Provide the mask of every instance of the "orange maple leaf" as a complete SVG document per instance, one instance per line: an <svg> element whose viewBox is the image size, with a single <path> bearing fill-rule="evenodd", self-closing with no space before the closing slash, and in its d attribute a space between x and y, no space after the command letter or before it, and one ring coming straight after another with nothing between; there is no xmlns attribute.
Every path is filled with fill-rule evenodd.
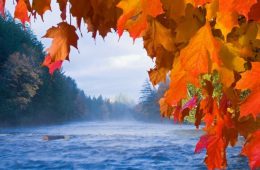
<svg viewBox="0 0 260 170"><path fill-rule="evenodd" d="M260 130L258 130L252 134L247 140L246 144L245 144L243 149L242 150L241 154L247 156L249 160L249 164L251 169L253 170L259 168L260 166L260 134Z"/></svg>
<svg viewBox="0 0 260 170"><path fill-rule="evenodd" d="M253 62L251 63L252 67L251 70L249 70L241 74L242 76L241 80L239 80L236 86L239 89L250 89L252 90L258 87L259 87L260 83L259 74L260 76L260 62Z"/></svg>
<svg viewBox="0 0 260 170"><path fill-rule="evenodd" d="M219 0L219 11L222 13L236 12L237 13L243 15L247 18L248 18L248 14L250 10L251 7L256 3L257 3L257 0L226 0Z"/></svg>
<svg viewBox="0 0 260 170"><path fill-rule="evenodd" d="M180 60L184 70L191 74L197 78L200 74L209 73L211 72L212 68L212 62L217 63L219 66L221 62L220 62L218 54L221 47L221 44L213 37L209 23L206 23L196 34L190 41L187 47L184 48L180 53Z"/></svg>
<svg viewBox="0 0 260 170"><path fill-rule="evenodd" d="M53 39L51 47L47 49L48 55L46 56L50 56L51 60L51 63L56 63L54 62L60 61L69 60L70 46L75 46L73 47L77 48L77 45L78 37L75 31L76 31L76 28L74 26L70 25L65 22L62 22L58 24L58 27L53 27L49 29L44 37L47 38L51 38Z"/></svg>
<svg viewBox="0 0 260 170"><path fill-rule="evenodd" d="M166 96L166 100L169 105L174 106L182 99L186 97L187 95L187 82L188 84L187 76L185 71L176 71L176 73L172 71L171 76L174 79L171 79L170 88L168 90L165 94Z"/></svg>
<svg viewBox="0 0 260 170"><path fill-rule="evenodd" d="M240 117L247 116L251 114L252 114L255 119L256 119L256 118L260 113L260 89L255 89L257 90L252 91L248 98L240 105Z"/></svg>
<svg viewBox="0 0 260 170"><path fill-rule="evenodd" d="M28 14L28 10L25 0L18 0L15 10L14 15L15 18L19 19L22 23L24 26L25 22L30 22L30 20Z"/></svg>
<svg viewBox="0 0 260 170"><path fill-rule="evenodd" d="M164 12L160 0L121 0L117 5L117 7L122 9L123 13L118 20L117 24L117 28L119 36L121 36L122 35L124 30L128 30L128 31L133 39L135 39L141 36L141 34L145 31L148 26L147 18L148 16L155 17Z"/></svg>
<svg viewBox="0 0 260 170"><path fill-rule="evenodd" d="M167 103L172 106L176 106L179 101L187 96L187 87L188 83L191 83L195 85L196 86L198 86L199 82L198 78L190 74L186 71L183 68L180 62L179 58L176 58L174 62L174 67L171 71L170 75L171 79L170 86L168 90L165 94L165 98Z"/></svg>
<svg viewBox="0 0 260 170"><path fill-rule="evenodd" d="M251 91L250 95L249 96L240 106L240 117L247 116L251 114L256 118L260 113L260 81L259 77L260 73L260 63L258 62L253 62L252 65L252 69L241 74L242 76L241 80L239 80L236 86L239 89L250 89Z"/></svg>
<svg viewBox="0 0 260 170"><path fill-rule="evenodd" d="M205 162L207 165L208 169L214 169L218 168L221 169L225 168L227 164L225 152L226 145L225 141L222 137L215 135L206 135L202 136L197 144L195 149L195 153L199 153L200 152L205 148L207 149L207 157L205 158Z"/></svg>
<svg viewBox="0 0 260 170"><path fill-rule="evenodd" d="M176 106L179 101L187 96L187 85L189 82L189 78L190 78L186 71L182 69L182 67L178 58L174 61L174 66L175 66L171 71L171 76L170 74L171 79L170 86L168 90L167 92L166 90L165 96L166 102L171 106Z"/></svg>
<svg viewBox="0 0 260 170"><path fill-rule="evenodd" d="M217 15L216 24L216 28L221 30L221 31L225 38L229 32L230 33L233 28L233 27L238 26L238 14L234 12L230 11L228 12L218 12Z"/></svg>
<svg viewBox="0 0 260 170"><path fill-rule="evenodd" d="M0 0L0 15L4 16L5 14L5 4L6 0Z"/></svg>
<svg viewBox="0 0 260 170"><path fill-rule="evenodd" d="M43 21L43 15L47 10L51 10L51 5L50 7L51 3L51 0L33 0L32 5L32 9L36 11L36 13L38 13L41 17Z"/></svg>
<svg viewBox="0 0 260 170"><path fill-rule="evenodd" d="M238 26L238 16L240 15L244 15L248 20L248 15L251 7L258 1L256 0L219 0L219 3L217 15L217 21L216 28L221 29L222 32L225 37L231 31L234 26Z"/></svg>

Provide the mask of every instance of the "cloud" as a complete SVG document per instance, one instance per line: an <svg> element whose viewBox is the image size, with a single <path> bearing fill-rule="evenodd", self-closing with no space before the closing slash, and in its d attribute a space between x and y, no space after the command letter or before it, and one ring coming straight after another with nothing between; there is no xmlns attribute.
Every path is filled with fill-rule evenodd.
<svg viewBox="0 0 260 170"><path fill-rule="evenodd" d="M145 58L144 57L146 56L134 55L124 55L126 56L109 57L100 59L100 61L98 62L89 63L87 67L82 68L83 66L79 69L75 70L73 66L71 68L69 72L70 76L75 77L81 77L97 75L101 75L105 73L118 73L118 75L123 72L125 73L125 72L130 74L132 70L133 71L140 70L145 70L143 66L147 62ZM98 69L97 67L100 63L100 67ZM87 58L85 62L88 62ZM81 63L81 64L85 65L82 63ZM65 65L68 66L70 65Z"/></svg>

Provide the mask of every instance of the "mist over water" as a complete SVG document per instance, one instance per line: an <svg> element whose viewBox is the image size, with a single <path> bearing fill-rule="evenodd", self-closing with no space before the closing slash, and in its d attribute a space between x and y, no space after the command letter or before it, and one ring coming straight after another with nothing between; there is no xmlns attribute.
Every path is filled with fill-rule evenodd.
<svg viewBox="0 0 260 170"><path fill-rule="evenodd" d="M194 154L194 149L197 141L203 132L199 130L195 130L194 126L188 125L158 124L152 124L136 122L118 121L112 122L83 122L44 127L26 128L4 128L0 129L0 161L1 159L0 169L94 169L186 169L206 169L203 162L205 152L198 154ZM236 146L235 148L228 148L228 159L233 162L229 162L229 169L248 169L247 162L245 158L238 156L241 148ZM41 139L45 135L64 135L70 138L66 140L45 141Z"/></svg>

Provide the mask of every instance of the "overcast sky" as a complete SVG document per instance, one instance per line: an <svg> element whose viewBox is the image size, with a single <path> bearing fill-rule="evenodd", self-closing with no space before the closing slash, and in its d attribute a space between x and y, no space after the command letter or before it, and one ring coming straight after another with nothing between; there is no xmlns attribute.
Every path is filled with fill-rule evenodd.
<svg viewBox="0 0 260 170"><path fill-rule="evenodd" d="M148 69L153 66L153 62L146 54L141 40L137 39L134 44L132 38L131 40L126 32L120 39L116 33L109 34L104 41L100 36L95 40L91 38L91 34L86 32L86 27L82 27L83 38L81 36L78 45L78 50L72 49L70 56L70 62L66 61L63 65L63 70L65 74L75 79L80 89L84 90L87 95L96 96L101 94L106 97L112 99L120 94L123 94L137 102L142 85L145 79L148 78ZM51 39L42 39L41 37L45 34L46 30L52 26L56 26L60 21L58 8L54 0L52 12L46 12L44 16L44 24L38 15L37 21L32 21L31 26L33 31L42 42L46 48L50 46ZM13 8L12 1L8 1L6 7L13 14Z"/></svg>

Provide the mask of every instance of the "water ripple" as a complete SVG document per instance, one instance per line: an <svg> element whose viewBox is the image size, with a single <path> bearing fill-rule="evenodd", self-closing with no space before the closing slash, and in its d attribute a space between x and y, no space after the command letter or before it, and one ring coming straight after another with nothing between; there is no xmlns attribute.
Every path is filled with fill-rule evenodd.
<svg viewBox="0 0 260 170"><path fill-rule="evenodd" d="M188 170L207 169L203 163L203 159L205 152L202 154L194 154L194 147L199 137L202 133L191 126L163 125L151 124L129 123L120 124L114 123L73 123L75 124L35 128L10 128L0 129L0 161L1 159L0 169L35 169L39 170L52 169L92 169L90 170L109 169L150 170L158 169L173 170ZM239 156L240 147L234 148L228 148L229 154L228 153L229 164L229 169L240 169L238 170L248 169L246 158ZM66 135L70 136L70 140L59 140L46 142L42 140L42 135Z"/></svg>

